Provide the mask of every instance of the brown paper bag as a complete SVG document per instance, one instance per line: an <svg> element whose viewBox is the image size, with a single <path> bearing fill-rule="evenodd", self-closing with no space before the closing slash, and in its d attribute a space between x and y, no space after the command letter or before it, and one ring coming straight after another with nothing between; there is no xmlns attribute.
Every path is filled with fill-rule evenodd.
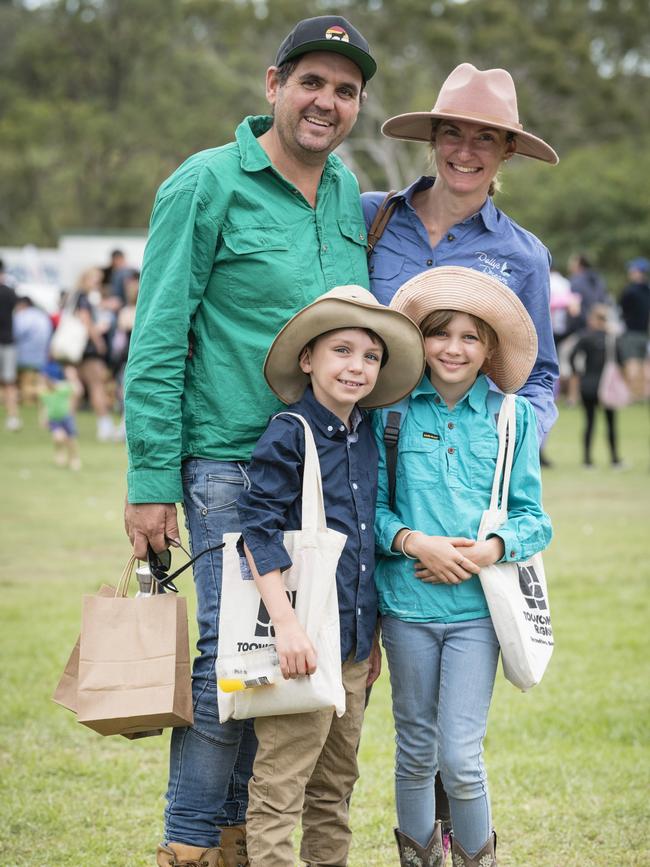
<svg viewBox="0 0 650 867"><path fill-rule="evenodd" d="M78 673L76 707L78 721L103 735L120 734L131 737L169 726L184 726L193 723L189 643L186 599L170 593L149 597L129 598L127 592L134 561L132 557L116 590L106 596L104 586L98 595L84 597L78 656ZM70 691L75 656L74 649L56 693L56 701Z"/></svg>
<svg viewBox="0 0 650 867"><path fill-rule="evenodd" d="M77 699L78 679L80 636L78 636L53 695L53 701L76 714L77 710ZM102 585L96 594L105 597L114 597L116 593L116 588L109 585Z"/></svg>

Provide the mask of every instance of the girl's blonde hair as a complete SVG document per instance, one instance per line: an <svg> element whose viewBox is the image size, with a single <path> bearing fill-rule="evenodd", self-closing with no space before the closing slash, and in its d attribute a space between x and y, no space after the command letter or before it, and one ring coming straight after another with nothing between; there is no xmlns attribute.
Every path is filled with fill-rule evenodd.
<svg viewBox="0 0 650 867"><path fill-rule="evenodd" d="M420 324L420 329L424 338L431 336L448 325L454 317L464 311L450 310L446 310L434 310L425 317ZM494 350L498 344L498 336L494 329L486 322L482 319L472 314L468 313L467 314L474 324L480 341L487 347L488 351Z"/></svg>

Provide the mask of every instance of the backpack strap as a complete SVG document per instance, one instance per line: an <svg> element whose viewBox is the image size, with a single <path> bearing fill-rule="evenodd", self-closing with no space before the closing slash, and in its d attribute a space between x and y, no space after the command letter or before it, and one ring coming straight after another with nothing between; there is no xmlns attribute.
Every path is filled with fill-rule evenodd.
<svg viewBox="0 0 650 867"><path fill-rule="evenodd" d="M397 403L383 409L382 414L384 425L383 439L385 448L389 498L389 504L392 509L395 501L396 469L399 437L402 418L408 409L410 396Z"/></svg>
<svg viewBox="0 0 650 867"><path fill-rule="evenodd" d="M396 199L388 205L388 201L395 195L397 191L390 191L379 206L367 234L367 254L368 258L371 256L387 225L399 200Z"/></svg>

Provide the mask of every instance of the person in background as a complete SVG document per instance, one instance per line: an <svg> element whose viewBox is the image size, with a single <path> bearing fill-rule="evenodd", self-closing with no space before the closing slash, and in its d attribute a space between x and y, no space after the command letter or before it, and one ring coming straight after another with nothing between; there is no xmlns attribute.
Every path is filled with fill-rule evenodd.
<svg viewBox="0 0 650 867"><path fill-rule="evenodd" d="M40 372L48 360L49 344L52 332L52 323L47 313L33 303L29 297L19 297L14 308L13 325L17 356L18 379L21 401L25 404L36 403L40 388Z"/></svg>
<svg viewBox="0 0 650 867"><path fill-rule="evenodd" d="M246 117L236 130L236 141L191 156L161 187L156 197L142 270L136 317L125 378L126 427L129 462L125 527L139 559L179 543L176 503L183 500L194 555L220 542L223 534L240 530L235 502L247 482L246 465L270 415L281 406L261 376L263 360L277 331L293 314L332 287L353 283L367 287L366 235L356 178L333 152L352 130L376 65L364 36L343 17L327 15L299 21L279 47L274 64L267 70L265 88L274 116ZM199 629L198 655L193 666L194 726L173 729L164 837L156 855L159 867L186 865L248 864L244 820L256 743L251 720L218 723L215 665L217 655L222 559L220 551L201 557L194 569Z"/></svg>
<svg viewBox="0 0 650 867"><path fill-rule="evenodd" d="M41 368L42 382L40 393L41 413L42 423L47 426L51 433L55 451L54 459L57 466L66 467L74 471L79 471L81 467L78 442L78 436L74 413L75 398L82 388L77 381L67 380L61 366L55 362L49 362Z"/></svg>
<svg viewBox="0 0 650 867"><path fill-rule="evenodd" d="M644 257L638 257L628 263L628 283L621 294L619 303L621 314L625 327L625 332L621 340L621 349L625 374L634 399L642 400L650 396L650 360L649 356L650 324L650 285L649 281L650 261Z"/></svg>
<svg viewBox="0 0 650 867"><path fill-rule="evenodd" d="M126 432L124 414L124 379L131 337L135 321L136 305L139 288L140 271L131 269L124 282L125 302L117 314L116 327L111 344L111 366L114 372L116 387L116 399L121 411L121 417L119 425L116 431L115 438L123 441L126 437Z"/></svg>
<svg viewBox="0 0 650 867"><path fill-rule="evenodd" d="M3 390L3 396L6 413L5 426L8 431L16 432L21 429L22 423L19 413L17 378L16 347L14 342L13 321L13 312L17 298L14 288L9 285L4 270L4 263L0 259L0 386Z"/></svg>
<svg viewBox="0 0 650 867"><path fill-rule="evenodd" d="M610 331L611 308L604 304L594 304L590 309L587 321L587 327L580 333L569 359L579 384L579 391L585 418L585 425L583 435L583 466L588 469L593 468L592 445L596 413L600 404L598 394L599 385L606 359L606 342L608 338L614 341L616 358L620 365L622 359L620 343ZM611 467L618 469L623 467L618 448L616 424L616 410L602 406L605 416Z"/></svg>
<svg viewBox="0 0 650 867"><path fill-rule="evenodd" d="M594 266L591 259L583 253L575 253L568 259L568 268L571 291L580 298L580 311L575 317L572 330L582 330L586 325L588 316L591 309L595 304L608 304L610 300L607 291L605 282Z"/></svg>

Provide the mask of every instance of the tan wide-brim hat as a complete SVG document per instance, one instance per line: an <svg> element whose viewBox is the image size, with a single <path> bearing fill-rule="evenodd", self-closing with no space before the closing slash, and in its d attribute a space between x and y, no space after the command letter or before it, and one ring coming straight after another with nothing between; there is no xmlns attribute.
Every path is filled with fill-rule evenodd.
<svg viewBox="0 0 650 867"><path fill-rule="evenodd" d="M540 138L524 130L519 118L515 85L510 73L503 69L479 70L470 63L462 63L454 69L443 84L433 109L429 112L414 112L402 114L389 119L382 125L382 132L385 136L405 140L432 142L433 121L445 119L468 122L510 131L516 134L516 154L555 164L559 163L559 157L553 148Z"/></svg>
<svg viewBox="0 0 650 867"><path fill-rule="evenodd" d="M264 376L271 389L286 404L293 403L301 398L311 379L299 367L299 357L306 344L322 334L336 329L359 328L373 330L387 346L388 359L381 369L375 386L371 393L359 402L365 409L390 405L406 397L420 381L424 371L424 346L419 328L407 315L380 304L368 290L356 285L348 285L332 289L295 314L277 334L267 354L264 365Z"/></svg>
<svg viewBox="0 0 650 867"><path fill-rule="evenodd" d="M470 268L458 266L444 266L425 271L407 281L398 290L390 302L390 308L406 314L419 325L431 313L437 310L453 310L474 315L489 324L497 334L498 344L484 364L482 369L503 392L516 392L527 381L537 357L538 345L536 332L531 317L515 293L497 279Z"/></svg>

